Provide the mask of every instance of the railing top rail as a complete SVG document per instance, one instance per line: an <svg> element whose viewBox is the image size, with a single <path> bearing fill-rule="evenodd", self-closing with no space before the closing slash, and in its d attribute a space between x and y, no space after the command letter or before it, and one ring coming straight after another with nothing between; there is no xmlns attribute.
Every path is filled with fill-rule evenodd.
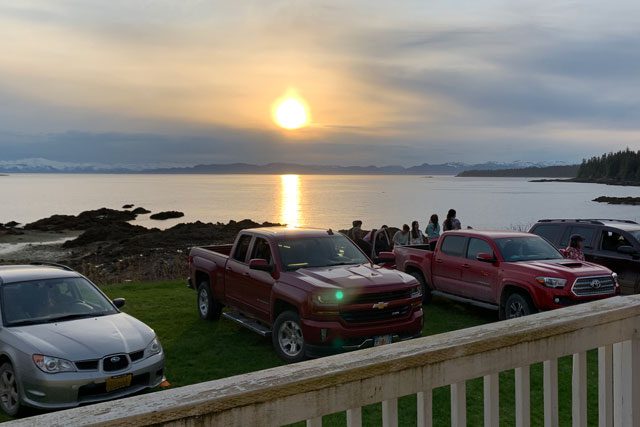
<svg viewBox="0 0 640 427"><path fill-rule="evenodd" d="M640 316L640 295L612 298L521 318L474 327L380 347L305 362L133 397L113 402L109 402L18 420L8 424L18 426L46 426L84 424L103 424L130 425L163 423L182 418L221 412L234 408L250 405L375 377L379 375L433 364L448 360L496 350L526 342L531 342L621 320Z"/></svg>

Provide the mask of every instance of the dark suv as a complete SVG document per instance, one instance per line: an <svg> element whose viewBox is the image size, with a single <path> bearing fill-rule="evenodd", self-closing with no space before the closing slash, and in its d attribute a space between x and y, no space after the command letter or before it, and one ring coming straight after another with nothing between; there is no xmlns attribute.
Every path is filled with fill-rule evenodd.
<svg viewBox="0 0 640 427"><path fill-rule="evenodd" d="M571 235L581 235L584 239L584 252L587 260L607 267L618 274L618 280L623 294L640 293L640 224L627 220L597 219L544 219L537 222L532 228L530 232L543 237L560 249L566 248Z"/></svg>

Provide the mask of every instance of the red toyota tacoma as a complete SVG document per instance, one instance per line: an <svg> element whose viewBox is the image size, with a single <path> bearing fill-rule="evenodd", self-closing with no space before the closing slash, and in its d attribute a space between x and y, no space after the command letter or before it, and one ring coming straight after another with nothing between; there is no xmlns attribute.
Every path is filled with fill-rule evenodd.
<svg viewBox="0 0 640 427"><path fill-rule="evenodd" d="M266 337L271 336L274 347L281 358L288 362L296 362L305 358L385 344L421 336L423 321L421 285L412 276L375 265L353 242L343 235L327 230L276 227L250 229L239 232L233 245L198 247L192 249L189 256L189 286L197 290L197 305L200 318L214 320L224 316ZM392 261L395 256L391 253L381 253L378 262Z"/></svg>
<svg viewBox="0 0 640 427"><path fill-rule="evenodd" d="M398 269L414 276L422 284L425 301L433 294L459 301L498 310L500 318L512 318L592 300L604 298L619 294L619 288L616 274L602 266L586 262L564 259L558 251L542 237L528 233L466 230L444 233L434 251L429 251L429 245L395 247L396 265Z"/></svg>

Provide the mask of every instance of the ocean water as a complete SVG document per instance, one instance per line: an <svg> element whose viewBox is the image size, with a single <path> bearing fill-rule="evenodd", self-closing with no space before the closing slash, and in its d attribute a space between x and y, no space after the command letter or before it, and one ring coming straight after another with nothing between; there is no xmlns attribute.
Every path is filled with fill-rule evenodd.
<svg viewBox="0 0 640 427"><path fill-rule="evenodd" d="M211 222L248 219L297 225L339 229L348 228L353 219L363 219L365 228L378 227L383 224L397 226L417 219L424 229L431 213L438 213L442 221L449 208L455 208L463 225L478 228L501 229L515 227L526 227L541 218L615 218L640 220L640 206L615 206L592 202L597 196L640 196L640 188L571 183L533 183L523 178L459 178L448 176L353 176L317 175L157 175L129 174L117 175L16 174L0 177L0 222L16 221L25 223L54 214L76 214L84 210L102 207L119 208L128 202L155 212L169 210L183 211L186 217L165 221L150 220L148 215L139 216L135 223L149 227L165 228L181 222L200 221Z"/></svg>

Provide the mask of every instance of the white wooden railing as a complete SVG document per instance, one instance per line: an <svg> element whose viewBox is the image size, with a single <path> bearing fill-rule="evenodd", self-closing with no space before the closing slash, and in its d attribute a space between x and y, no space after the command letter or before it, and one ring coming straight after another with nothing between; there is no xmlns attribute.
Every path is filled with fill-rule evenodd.
<svg viewBox="0 0 640 427"><path fill-rule="evenodd" d="M499 373L515 369L515 413L517 426L529 426L531 421L529 365L543 361L544 407L544 426L559 426L558 383L558 357L572 355L572 378L571 419L574 426L587 426L587 351L598 348L598 414L600 426L640 426L640 296L619 297L517 319L480 326L400 343L247 374L16 421L11 424L29 426L60 426L94 424L125 425L162 424L176 426L275 426L306 420L307 426L320 426L323 415L346 411L348 427L362 425L362 406L382 402L383 426L398 426L398 397L417 394L417 418L419 426L432 426L432 389L451 384L451 426L467 426L466 380L484 377L484 420L486 426L499 426ZM426 318L435 323L437 318Z"/></svg>

